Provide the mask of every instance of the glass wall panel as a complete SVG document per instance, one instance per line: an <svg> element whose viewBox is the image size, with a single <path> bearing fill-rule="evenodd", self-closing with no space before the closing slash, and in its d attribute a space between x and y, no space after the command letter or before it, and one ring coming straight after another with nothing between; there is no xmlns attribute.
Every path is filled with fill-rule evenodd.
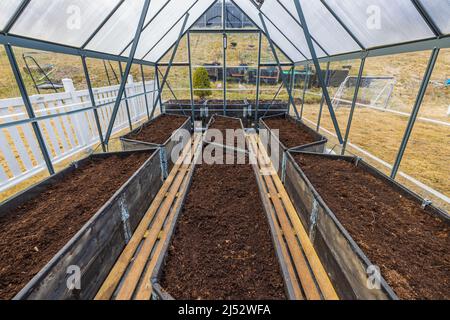
<svg viewBox="0 0 450 320"><path fill-rule="evenodd" d="M198 68L203 67L208 72L211 83L211 89L207 90L211 94L207 99L218 99L223 100L223 35L221 34L192 33L190 36L191 38L191 55L193 70L194 74ZM195 99L200 99L196 94Z"/></svg>
<svg viewBox="0 0 450 320"><path fill-rule="evenodd" d="M15 53L17 61L22 72L22 75L28 91L29 95L64 92L63 79L72 79L75 89L81 90L86 88L86 84L80 56L75 56L21 48L15 48Z"/></svg>
<svg viewBox="0 0 450 320"><path fill-rule="evenodd" d="M194 23L193 29L222 29L222 1L218 1L201 16L195 24Z"/></svg>
<svg viewBox="0 0 450 320"><path fill-rule="evenodd" d="M332 101L333 108L342 134L344 137L347 126L352 101L355 91L357 78L360 65L360 60L346 60L344 61L331 62L328 73L327 72L327 63L321 63L322 75L327 81L327 86L328 92ZM320 106L322 103L322 114L320 120L320 133L327 137L329 141L329 148L338 153L341 151L329 110L325 101L322 97L322 93L314 67L312 67L312 73L309 80L311 88L307 90L305 98L305 105L303 113L305 118L316 124L319 118Z"/></svg>
<svg viewBox="0 0 450 320"><path fill-rule="evenodd" d="M450 212L450 165L450 87L447 82L450 76L450 49L441 50L422 105L410 139L400 167L400 172L397 176L397 179L420 194L427 199L431 199L434 203ZM417 180L426 185L427 188L421 186L413 180Z"/></svg>
<svg viewBox="0 0 450 320"><path fill-rule="evenodd" d="M166 85L163 90L162 101L177 100L181 100L190 101L190 95L189 72L189 68L187 67L173 66L170 70ZM168 68L165 67L159 67L160 72L159 76L160 78L160 82L162 82L163 76Z"/></svg>
<svg viewBox="0 0 450 320"><path fill-rule="evenodd" d="M363 81L358 98L358 102L354 117L349 140L348 152L361 156L366 160L384 172L390 175L391 167L394 163L413 107L430 57L430 52L419 52L415 53L401 54L367 59L365 68Z"/></svg>
<svg viewBox="0 0 450 320"><path fill-rule="evenodd" d="M236 100L240 101L256 99L256 78L257 72L258 50L259 35L256 33L247 33L243 34L228 34L228 47L226 51L227 55L227 100Z"/></svg>
<svg viewBox="0 0 450 320"><path fill-rule="evenodd" d="M254 24L244 12L238 8L235 4L228 0L226 0L225 7L225 14L226 28L231 29L236 29L257 28Z"/></svg>

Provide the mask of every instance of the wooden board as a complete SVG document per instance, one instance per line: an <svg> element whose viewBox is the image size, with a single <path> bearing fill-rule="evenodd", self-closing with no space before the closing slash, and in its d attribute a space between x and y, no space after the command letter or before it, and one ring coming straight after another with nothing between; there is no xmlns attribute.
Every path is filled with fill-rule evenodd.
<svg viewBox="0 0 450 320"><path fill-rule="evenodd" d="M288 259L292 261L285 261L294 267L295 274L298 279L298 285L302 291L302 295L298 295L297 299L304 298L312 300L317 300L321 299L334 300L338 298L333 286L312 245L294 207L287 194L275 170L271 165L264 147L260 143L257 136L254 135L249 137L252 152L256 157L261 172L260 177L264 182L268 197L272 204L278 226L286 241L286 245L284 251L288 251ZM295 279L292 275L291 278Z"/></svg>

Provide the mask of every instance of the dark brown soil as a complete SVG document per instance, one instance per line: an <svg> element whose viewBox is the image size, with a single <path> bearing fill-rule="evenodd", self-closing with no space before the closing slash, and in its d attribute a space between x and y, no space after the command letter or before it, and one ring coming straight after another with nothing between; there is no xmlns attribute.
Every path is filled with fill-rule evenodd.
<svg viewBox="0 0 450 320"><path fill-rule="evenodd" d="M128 139L134 140L161 145L165 143L172 136L173 132L180 128L187 120L187 117L183 116L171 115L163 114L155 120L149 124L145 125L142 129L135 133L131 133L125 137Z"/></svg>
<svg viewBox="0 0 450 320"><path fill-rule="evenodd" d="M410 198L403 196L386 182L372 175L348 162L334 160L308 155L296 155L295 158L324 200L353 238L367 255L371 262L380 267L383 275L389 284L401 299L450 299L450 247L448 223L434 217L429 214Z"/></svg>
<svg viewBox="0 0 450 320"><path fill-rule="evenodd" d="M191 101L189 100L182 100L174 101L176 100L171 100L164 103L164 106L165 104L167 108L172 109L183 109L187 110L188 108L190 111L191 107ZM202 108L204 104L205 101L195 100L194 101L194 107L196 110Z"/></svg>
<svg viewBox="0 0 450 320"><path fill-rule="evenodd" d="M176 228L174 238L171 244L161 284L175 299L232 300L286 299L283 280L273 244L268 222L263 209L253 170L250 165L201 165L196 168L191 188Z"/></svg>
<svg viewBox="0 0 450 320"><path fill-rule="evenodd" d="M273 107L276 107L282 105L286 108L289 103L289 101L287 100L275 100L273 103ZM272 102L272 100L260 100L260 105L264 105L271 104ZM301 99L297 98L295 98L294 101L298 107L299 104L301 104ZM255 103L256 105L256 100L248 100L248 102L254 105Z"/></svg>
<svg viewBox="0 0 450 320"><path fill-rule="evenodd" d="M243 100L227 100L227 106L232 105L242 105L242 106L246 105L246 102ZM223 106L224 104L223 100L209 100L208 103L208 105L213 105L215 106L219 105Z"/></svg>
<svg viewBox="0 0 450 320"><path fill-rule="evenodd" d="M235 139L233 144L228 143L227 138L227 129L232 130L243 130L241 122L239 119L227 118L228 117L214 116L208 129L220 130L222 133L223 141L210 141L212 142L216 142L223 145L223 144L228 145L235 147L241 148L244 146L238 146L239 140ZM243 137L241 141L245 141L245 137ZM245 145L244 150L246 147L246 142Z"/></svg>
<svg viewBox="0 0 450 320"><path fill-rule="evenodd" d="M209 127L209 129L213 129L220 130L225 134L227 129L238 130L242 130L242 127L241 122L239 119L235 119L223 117L217 117L217 116L212 118L212 121Z"/></svg>
<svg viewBox="0 0 450 320"><path fill-rule="evenodd" d="M165 104L170 105L189 105L191 104L191 100L170 100L165 103ZM204 104L205 101L199 100L194 100L194 104L198 105L200 104Z"/></svg>
<svg viewBox="0 0 450 320"><path fill-rule="evenodd" d="M273 108L280 107L286 108L288 104L288 101L276 100L274 101L273 102ZM261 105L265 105L272 104L272 100L260 100L259 103ZM249 103L253 105L257 104L256 103L256 100L249 100Z"/></svg>
<svg viewBox="0 0 450 320"><path fill-rule="evenodd" d="M113 156L106 159L97 159L89 161L73 172L67 175L64 180L48 188L37 196L0 219L0 299L12 299L53 257L114 194L149 157L149 153L135 154L126 157Z"/></svg>
<svg viewBox="0 0 450 320"><path fill-rule="evenodd" d="M316 138L309 132L303 129L297 124L292 120L285 119L284 117L276 117L272 118L264 119L264 121L271 130L278 129L279 131L279 139L283 144L288 149L305 145L312 143L317 142Z"/></svg>

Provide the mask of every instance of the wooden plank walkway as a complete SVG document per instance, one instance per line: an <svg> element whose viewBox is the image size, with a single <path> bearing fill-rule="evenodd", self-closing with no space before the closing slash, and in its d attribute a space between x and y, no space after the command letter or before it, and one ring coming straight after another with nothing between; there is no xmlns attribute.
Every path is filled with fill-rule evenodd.
<svg viewBox="0 0 450 320"><path fill-rule="evenodd" d="M176 164L139 225L127 246L124 250L102 286L96 296L95 300L147 300L151 299L152 289L150 280L158 258L160 254L170 226L175 215L177 208L182 205L182 196L187 190L190 174L193 168L193 160L197 149L201 142L201 135L196 134L193 139L193 149L191 143L187 146Z"/></svg>
<svg viewBox="0 0 450 320"><path fill-rule="evenodd" d="M319 300L323 299L328 300L337 300L338 297L326 272L314 249L312 244L285 189L274 168L264 147L256 134L251 134L247 136L250 147L250 151L255 157L258 163L259 173L258 179L263 189L263 193L268 196L264 201L269 204L268 208L274 222L278 239L281 244L281 249L290 277L297 280L292 281L293 289L296 299Z"/></svg>

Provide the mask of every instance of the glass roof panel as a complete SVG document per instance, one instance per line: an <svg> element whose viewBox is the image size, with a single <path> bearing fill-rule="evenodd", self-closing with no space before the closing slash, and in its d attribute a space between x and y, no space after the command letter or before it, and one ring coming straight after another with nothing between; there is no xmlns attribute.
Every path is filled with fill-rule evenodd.
<svg viewBox="0 0 450 320"><path fill-rule="evenodd" d="M450 0L419 0L420 2L427 11L430 16L440 29L443 34L450 34Z"/></svg>
<svg viewBox="0 0 450 320"><path fill-rule="evenodd" d="M422 39L432 38L434 35L425 22L410 0L360 0L356 1L352 0L324 0L343 22L367 48L407 42Z"/></svg>
<svg viewBox="0 0 450 320"><path fill-rule="evenodd" d="M226 28L229 29L244 29L249 28L251 29L256 27L252 21L248 18L244 12L237 7L234 3L229 0L227 0L225 4L226 4L226 9L225 13L226 19Z"/></svg>
<svg viewBox="0 0 450 320"><path fill-rule="evenodd" d="M133 40L144 3L142 0L126 0L121 6L91 41L88 45L87 49L119 55L129 44ZM152 0L147 14L145 26L161 11L161 10L168 2L168 0Z"/></svg>
<svg viewBox="0 0 450 320"><path fill-rule="evenodd" d="M22 0L4 0L0 1L0 31L4 29L6 25L19 7L22 2Z"/></svg>
<svg viewBox="0 0 450 320"><path fill-rule="evenodd" d="M299 50L293 46L279 30L269 21L265 18L266 25L269 33L272 40L292 61L296 62L305 60L305 58ZM262 30L263 28L259 15L257 8L253 5L251 1L245 0L235 0L234 2L239 6L244 13ZM307 56L308 52L303 52ZM277 21L281 19L277 19Z"/></svg>
<svg viewBox="0 0 450 320"><path fill-rule="evenodd" d="M304 35L303 29L298 25L295 19L290 16L280 4L275 0L273 1L265 1L261 9L261 10L280 30L281 37L286 40L286 37L292 42L299 51L309 58L311 57L306 39ZM322 57L328 55L318 46L317 42L314 42L316 53L318 57ZM282 39L279 37L273 37L271 34L272 39L276 43ZM295 8L293 12L293 14L296 14Z"/></svg>
<svg viewBox="0 0 450 320"><path fill-rule="evenodd" d="M194 25L191 29L222 29L222 2L219 0L208 10L206 11Z"/></svg>
<svg viewBox="0 0 450 320"><path fill-rule="evenodd" d="M78 0L40 0L38 1L31 1L11 30L11 33L27 37L51 42L79 47L84 43L99 25L108 15L118 3L120 0L98 0L94 1Z"/></svg>
<svg viewBox="0 0 450 320"><path fill-rule="evenodd" d="M358 45L320 1L300 0L308 26L310 33L319 44L331 55L339 54L361 50L361 49ZM291 0L281 0L280 2L285 9L285 16L288 10L300 24L299 19L294 2Z"/></svg>
<svg viewBox="0 0 450 320"><path fill-rule="evenodd" d="M143 32L141 36L141 40L136 53L136 57L141 58L145 56L145 60L151 61L153 62L159 59L176 41L183 25L185 13L189 11L189 17L186 26L183 32L188 30L200 17L216 0L185 0L181 3L177 1L171 1L151 23Z"/></svg>

